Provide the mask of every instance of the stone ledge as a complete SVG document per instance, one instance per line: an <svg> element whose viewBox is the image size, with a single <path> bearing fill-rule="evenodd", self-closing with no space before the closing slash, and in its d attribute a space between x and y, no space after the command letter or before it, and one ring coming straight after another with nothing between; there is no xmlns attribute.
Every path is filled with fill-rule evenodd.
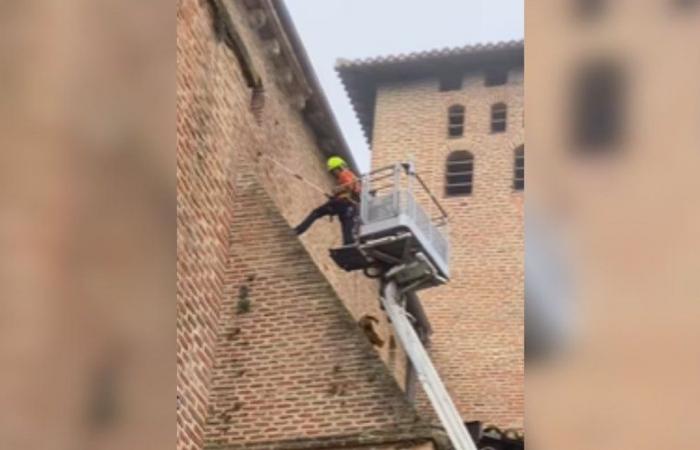
<svg viewBox="0 0 700 450"><path fill-rule="evenodd" d="M417 426L405 427L392 430L383 429L369 430L365 432L349 435L336 435L313 438L306 438L278 441L253 442L230 444L206 444L203 450L316 450L350 448L391 445L401 444L402 446L411 445L409 446L424 444L428 442L434 442L439 449L444 448L445 439L440 432L429 426L422 424Z"/></svg>

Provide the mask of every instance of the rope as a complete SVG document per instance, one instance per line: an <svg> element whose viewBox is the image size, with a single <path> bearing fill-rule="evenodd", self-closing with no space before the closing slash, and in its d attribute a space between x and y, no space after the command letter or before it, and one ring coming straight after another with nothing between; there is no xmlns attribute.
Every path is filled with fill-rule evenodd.
<svg viewBox="0 0 700 450"><path fill-rule="evenodd" d="M310 187L322 194L328 198L333 198L335 195L328 194L327 191L315 184L309 181L299 174L289 169L281 163L277 161L269 156L265 155L258 151L258 157L267 159L288 174L301 181ZM355 205L358 205L358 202L348 197L347 200Z"/></svg>
<svg viewBox="0 0 700 450"><path fill-rule="evenodd" d="M258 155L259 158L264 158L268 160L285 172L301 181L310 187L327 197L331 197L324 189L313 183L309 181L299 174L292 171L277 161L270 157L259 152Z"/></svg>

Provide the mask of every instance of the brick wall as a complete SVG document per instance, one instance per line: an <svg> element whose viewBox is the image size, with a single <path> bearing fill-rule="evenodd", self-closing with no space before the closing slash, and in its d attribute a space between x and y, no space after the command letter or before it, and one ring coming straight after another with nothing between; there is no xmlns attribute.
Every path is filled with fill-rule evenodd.
<svg viewBox="0 0 700 450"><path fill-rule="evenodd" d="M264 106L257 121L249 114L246 120L234 124L237 142L246 142L239 157L255 171L257 178L282 216L290 227L297 225L311 210L326 201L323 195L267 160L256 156L260 153L281 163L312 183L329 191L335 183L325 169L326 155L322 154L316 139L302 113L289 96L280 80L280 71L269 57L269 42L260 39L249 24L245 11L240 2L231 2L232 17L239 33L245 42L256 69L263 79L265 94ZM379 288L376 282L367 279L360 273L347 273L337 267L328 255L328 249L341 244L339 221L320 220L300 239L317 267L324 275L350 312L357 319L368 313L383 320L377 330L385 342L389 340L391 329L380 310L377 295ZM398 351L396 365L396 378L401 384L405 371L405 356ZM247 100L243 99L230 107L245 111L249 110ZM388 345L380 349L381 357L388 362L389 356Z"/></svg>
<svg viewBox="0 0 700 450"><path fill-rule="evenodd" d="M234 174L232 145L235 140L230 118L237 113L224 105L231 102L239 90L234 87L239 81L240 74L237 68L221 55L223 50L215 44L206 10L196 1L181 1L177 18L177 246L177 383L178 399L177 428L179 449L195 449L203 446L203 426L205 421L217 331L217 323L223 292L223 278L228 256L228 227L232 217L233 181ZM215 75L224 69L230 74L226 79Z"/></svg>
<svg viewBox="0 0 700 450"><path fill-rule="evenodd" d="M306 249L295 237L275 205L252 173L249 178L239 178L234 209L237 215L231 229L230 261L221 313L221 324L206 437L207 447L232 449L311 448L342 435L345 442L369 440L398 440L421 429L415 412L355 321L311 259Z"/></svg>
<svg viewBox="0 0 700 450"><path fill-rule="evenodd" d="M448 285L421 293L421 298L434 330L431 355L465 419L482 421L504 427L522 427L524 403L523 386L523 331L524 283L523 194L513 190L513 150L524 142L522 72L511 72L508 85L485 88L481 74L466 75L462 91L439 92L437 79L379 86L377 94L373 149L373 168L407 158L416 160L418 170L450 215L451 267L452 280ZM474 178L473 193L465 197L444 198L445 160L451 150L469 150L474 156ZM450 139L447 134L447 109L454 104L464 105L466 110L464 138ZM490 105L503 101L508 105L508 132L497 134L490 134Z"/></svg>
<svg viewBox="0 0 700 450"><path fill-rule="evenodd" d="M236 279L226 281L226 274L239 273L238 262L228 259L233 229L247 229L246 209L236 210L237 186L247 186L243 176L254 174L255 181L265 193L270 213L274 212L278 234L295 225L314 207L325 201L324 196L257 156L261 153L285 164L315 184L331 189L332 181L324 169L326 156L319 151L315 136L285 84L283 72L270 59L270 42L263 41L252 28L249 13L242 2L224 2L249 55L254 70L261 76L264 90L264 103L255 116L251 108L251 94L238 61L229 48L214 35L208 0L182 0L178 5L177 52L177 166L178 198L177 329L178 449L200 449L204 442L204 424L210 412L221 410L216 403L220 397L211 391L212 378L217 342L224 343L232 325L221 308L229 308L238 288ZM335 299L348 310L348 321L369 314L381 319L377 332L387 343L392 331L378 307L376 283L358 274L348 274L336 268L328 256L327 249L341 242L338 222L319 221L300 241L287 233L272 244L285 253L287 244L305 255L305 271L323 279L324 299ZM392 368L391 372L401 385L405 376L405 356L400 349L392 351L387 344L375 353ZM227 355L219 353L216 384L232 389L238 381L235 368L227 369ZM290 283L282 308L294 306L293 297L303 304L307 289ZM225 433L220 430L216 438L231 443L242 438L234 428ZM293 337L289 329L285 334L267 336L283 345ZM326 320L330 313L319 303L319 320ZM263 408L246 414L257 414L259 420L268 414ZM280 257L272 251L267 258ZM342 354L337 348L327 352ZM287 368L291 373L296 369L290 364Z"/></svg>

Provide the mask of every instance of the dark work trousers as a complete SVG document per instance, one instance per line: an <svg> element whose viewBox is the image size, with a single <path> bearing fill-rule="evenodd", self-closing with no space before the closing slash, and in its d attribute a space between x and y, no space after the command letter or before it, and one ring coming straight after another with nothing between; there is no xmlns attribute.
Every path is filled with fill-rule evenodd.
<svg viewBox="0 0 700 450"><path fill-rule="evenodd" d="M340 221L343 239L343 245L353 244L354 240L353 232L355 224L357 212L357 208L355 204L349 200L332 198L327 202L314 210L308 215L304 221L295 228L297 235L301 235L318 219L327 216L338 216Z"/></svg>

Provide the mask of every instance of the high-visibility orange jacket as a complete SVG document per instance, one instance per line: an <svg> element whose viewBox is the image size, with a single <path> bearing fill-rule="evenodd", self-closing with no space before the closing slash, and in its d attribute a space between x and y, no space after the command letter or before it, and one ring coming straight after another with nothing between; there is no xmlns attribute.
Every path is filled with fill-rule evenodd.
<svg viewBox="0 0 700 450"><path fill-rule="evenodd" d="M359 199L359 195L361 191L360 181L356 175L351 170L344 168L336 174L336 180L340 189L335 196L341 198Z"/></svg>

